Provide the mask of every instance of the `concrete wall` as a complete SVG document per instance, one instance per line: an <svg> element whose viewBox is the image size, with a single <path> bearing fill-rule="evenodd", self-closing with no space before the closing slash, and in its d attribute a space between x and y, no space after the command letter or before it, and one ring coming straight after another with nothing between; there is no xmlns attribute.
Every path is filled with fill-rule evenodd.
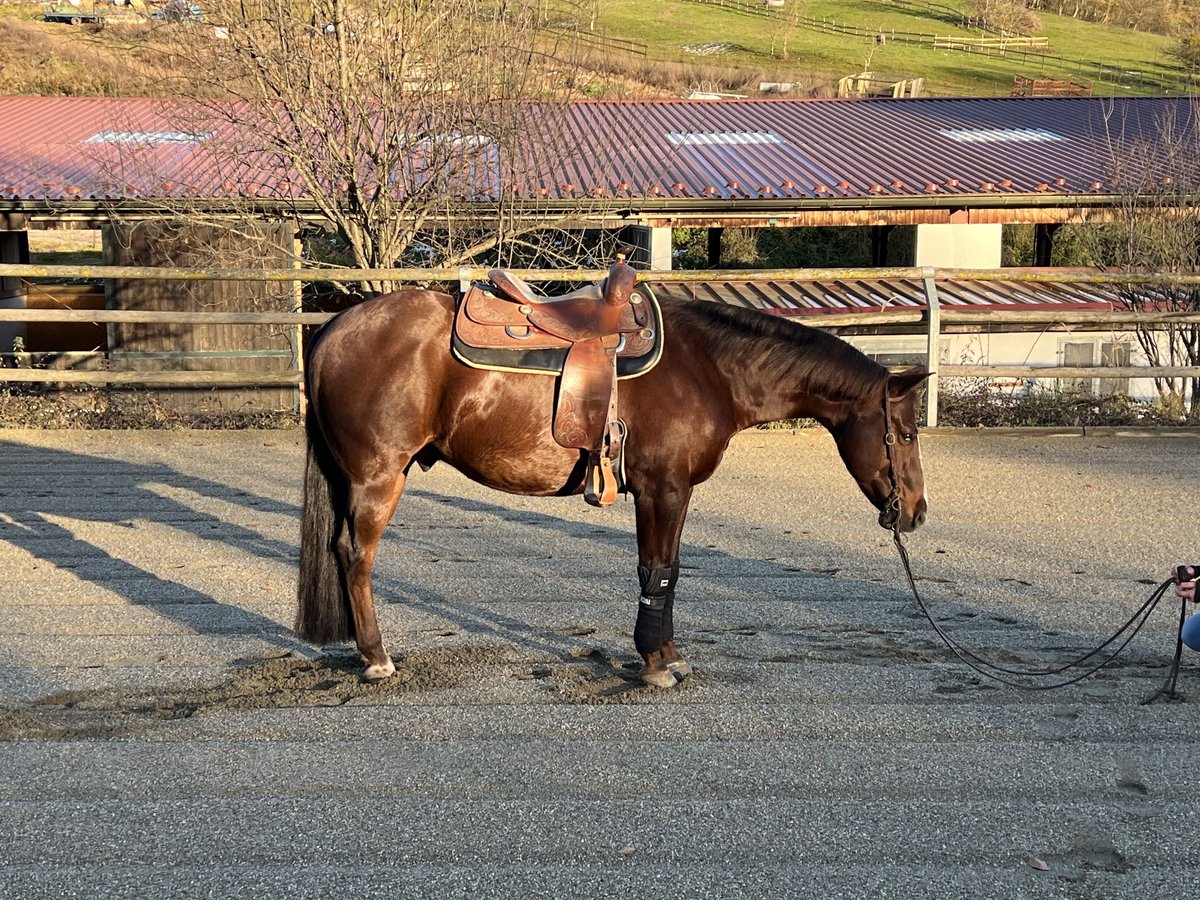
<svg viewBox="0 0 1200 900"><path fill-rule="evenodd" d="M1056 366L1082 364L1098 366L1104 364L1103 355L1106 345L1127 344L1130 366L1149 365L1133 332L1097 332L987 333L942 335L939 341L939 363L950 365L1009 365ZM1071 379L1071 384L1060 384L1057 378L1028 378L1006 377L989 379L989 386L994 390L1025 394L1036 386L1040 389L1084 390L1098 396L1117 390L1139 400L1148 401L1158 398L1152 378L1132 378L1126 381L1109 379ZM926 338L922 335L864 335L846 337L848 341L868 355L887 357L880 362L889 363L899 356L911 357L911 363L924 362ZM1087 359L1086 348L1079 345L1091 345L1090 362L1081 362L1081 355ZM954 385L943 378L941 388L953 390Z"/></svg>
<svg viewBox="0 0 1200 900"><path fill-rule="evenodd" d="M637 225L631 225L622 229L621 240L636 249L635 257L631 262L636 268L660 271L668 271L672 269L672 228L655 228Z"/></svg>
<svg viewBox="0 0 1200 900"><path fill-rule="evenodd" d="M918 266L935 266L961 268L1001 268L1002 224L948 225L917 225L916 251L914 264Z"/></svg>

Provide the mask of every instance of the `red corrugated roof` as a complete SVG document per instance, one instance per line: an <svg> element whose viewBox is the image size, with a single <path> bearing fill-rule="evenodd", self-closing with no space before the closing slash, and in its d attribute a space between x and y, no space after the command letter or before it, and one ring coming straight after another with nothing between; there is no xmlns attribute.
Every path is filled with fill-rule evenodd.
<svg viewBox="0 0 1200 900"><path fill-rule="evenodd" d="M529 198L564 199L592 196L602 201L683 199L716 204L947 197L1111 194L1115 156L1128 156L1163 144L1161 131L1170 124L1178 140L1196 144L1192 99L1175 97L1075 98L927 98L879 101L843 100L583 101L564 111L570 161L536 177L519 176L519 193ZM193 104L140 99L0 96L0 201L152 199L162 197L303 197L295 179L282 170L266 173L213 148L237 141L229 126L205 127ZM538 147L538 130L557 142L558 112L529 116L530 149ZM495 188L494 160L484 147L473 194L486 194ZM530 166L514 162L512 171L527 172Z"/></svg>

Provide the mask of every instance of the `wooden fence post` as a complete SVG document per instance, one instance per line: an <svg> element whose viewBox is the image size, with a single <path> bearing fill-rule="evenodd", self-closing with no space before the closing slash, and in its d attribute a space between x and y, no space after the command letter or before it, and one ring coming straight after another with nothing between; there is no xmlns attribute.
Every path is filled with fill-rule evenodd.
<svg viewBox="0 0 1200 900"><path fill-rule="evenodd" d="M922 271L928 311L927 330L926 367L930 374L927 383L926 408L926 427L936 427L938 423L938 393L939 389L938 366L938 354L941 319L934 267L925 266Z"/></svg>
<svg viewBox="0 0 1200 900"><path fill-rule="evenodd" d="M307 399L304 387L304 377L303 325L298 320L291 329L291 339L293 352L292 368L300 377L300 383L296 389L293 407L302 422L306 414ZM303 312L303 283L298 280L293 282L293 312L298 313ZM303 248L301 239L297 236L293 236L293 261L292 268L301 268Z"/></svg>

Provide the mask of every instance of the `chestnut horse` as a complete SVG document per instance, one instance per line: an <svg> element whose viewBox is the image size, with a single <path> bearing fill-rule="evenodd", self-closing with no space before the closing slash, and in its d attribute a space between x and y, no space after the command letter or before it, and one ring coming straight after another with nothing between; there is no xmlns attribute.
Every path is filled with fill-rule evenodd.
<svg viewBox="0 0 1200 900"><path fill-rule="evenodd" d="M551 434L556 379L553 375L483 371L458 362L450 352L454 299L447 294L414 288L375 298L337 315L314 339L307 359L308 437L296 626L299 636L318 644L355 639L369 681L385 678L396 670L381 640L370 578L378 547L414 463L425 469L442 460L476 482L510 493L542 496L579 494L583 488L587 453L558 446ZM783 319L714 303L667 300L661 304L664 340L660 362L646 374L619 383L619 415L628 426L624 464L625 488L634 496L641 594L633 640L644 661L641 679L666 688L690 671L674 642L672 614L682 530L693 488L714 473L732 436L744 429L779 419L812 417L830 431L849 473L879 512L880 525L909 532L925 521L926 503L917 437L915 388L928 376L923 370L892 374L837 337Z"/></svg>

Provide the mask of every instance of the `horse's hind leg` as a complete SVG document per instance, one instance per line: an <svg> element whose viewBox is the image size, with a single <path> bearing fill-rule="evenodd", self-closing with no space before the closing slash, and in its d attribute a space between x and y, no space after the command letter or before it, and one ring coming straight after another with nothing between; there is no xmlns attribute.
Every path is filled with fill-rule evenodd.
<svg viewBox="0 0 1200 900"><path fill-rule="evenodd" d="M366 666L364 677L371 682L393 675L395 667L384 647L378 623L372 589L371 574L380 540L403 491L406 480L405 463L369 482L352 482L349 489L348 510L336 543L348 594L357 647Z"/></svg>

